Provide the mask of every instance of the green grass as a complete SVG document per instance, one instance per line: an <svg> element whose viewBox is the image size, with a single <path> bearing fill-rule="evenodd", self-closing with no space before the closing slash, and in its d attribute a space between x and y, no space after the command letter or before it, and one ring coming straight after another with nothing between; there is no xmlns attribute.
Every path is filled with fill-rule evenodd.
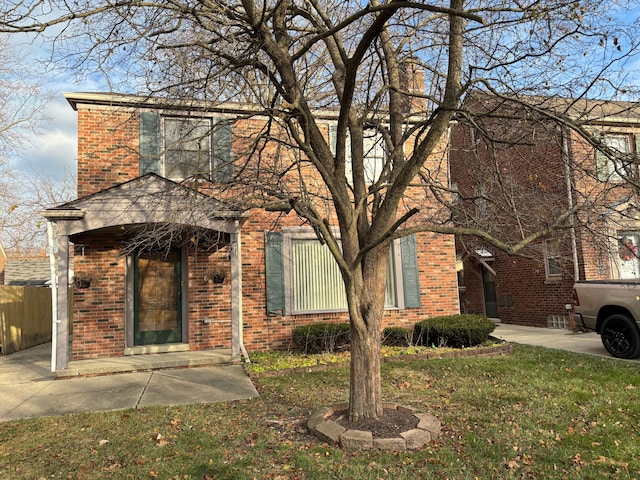
<svg viewBox="0 0 640 480"><path fill-rule="evenodd" d="M0 478L5 479L306 479L626 479L640 478L640 364L517 345L511 355L496 357L444 359L385 363L383 367L384 395L387 400L409 405L439 417L445 426L439 439L420 451L397 453L365 452L348 454L309 435L305 426L309 413L319 406L346 401L348 394L348 368L338 367L325 371L260 378L256 380L262 396L253 400L221 404L150 408L106 413L83 414L0 423Z"/></svg>

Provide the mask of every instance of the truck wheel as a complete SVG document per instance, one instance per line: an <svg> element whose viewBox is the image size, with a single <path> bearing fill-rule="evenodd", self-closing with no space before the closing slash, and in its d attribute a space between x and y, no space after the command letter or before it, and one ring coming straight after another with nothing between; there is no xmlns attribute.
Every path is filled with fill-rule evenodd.
<svg viewBox="0 0 640 480"><path fill-rule="evenodd" d="M626 315L622 314L613 314L604 320L601 330L601 339L604 346L609 353L614 357L628 359L634 358L640 356L640 334L637 326L633 320Z"/></svg>

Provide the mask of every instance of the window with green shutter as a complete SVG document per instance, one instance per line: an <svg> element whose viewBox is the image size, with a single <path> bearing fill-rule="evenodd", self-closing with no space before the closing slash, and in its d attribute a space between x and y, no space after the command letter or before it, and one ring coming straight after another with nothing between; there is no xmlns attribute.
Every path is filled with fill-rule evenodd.
<svg viewBox="0 0 640 480"><path fill-rule="evenodd" d="M199 118L174 116L170 117L162 117L156 112L140 112L140 169L141 175L152 172L176 181L202 178L221 183L229 183L233 176L231 124L218 118L204 117Z"/></svg>
<svg viewBox="0 0 640 480"><path fill-rule="evenodd" d="M327 246L322 244L314 237L312 231L291 233L267 233L265 242L267 303L268 314L286 310L289 314L344 311L347 307L343 281L338 267ZM417 260L415 256L415 239L412 247L403 246L401 242L395 242L391 249L387 274L385 301L386 308L418 307L420 305Z"/></svg>

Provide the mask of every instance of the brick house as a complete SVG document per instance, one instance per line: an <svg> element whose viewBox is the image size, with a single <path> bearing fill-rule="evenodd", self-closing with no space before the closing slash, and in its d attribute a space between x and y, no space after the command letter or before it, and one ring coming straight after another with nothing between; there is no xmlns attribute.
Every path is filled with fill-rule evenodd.
<svg viewBox="0 0 640 480"><path fill-rule="evenodd" d="M118 94L80 93L65 96L78 115L78 199L43 212L48 221L56 223L58 256L58 318L56 354L56 370L67 368L68 360L187 350L229 349L233 355L259 350L289 348L292 328L314 322L348 322L339 274L326 249L294 213L256 209L244 211L233 206L233 187L216 189L216 185L224 185L237 158L243 157L247 139L264 125L265 119L252 114L250 106L176 102ZM387 287L386 325L410 326L424 317L459 312L453 235L419 233L393 243ZM205 157L211 182L201 190L181 181L189 175L190 162L200 162ZM139 248L140 237L150 239L171 232L170 248ZM67 319L67 285L72 285L73 305L71 342L65 342L71 329ZM329 139L337 112L319 112L319 118L326 118L326 132ZM66 274L69 258L73 257L75 277L72 283ZM176 226L161 233L153 229L160 225ZM261 155L288 155L293 153L280 151Z"/></svg>
<svg viewBox="0 0 640 480"><path fill-rule="evenodd" d="M633 253L640 242L639 192L621 179L620 168L637 180L637 163L633 163L640 146L640 112L634 103L594 101L569 102L562 99L539 99L540 103L552 102L555 109L567 116L579 120L587 131L601 139L602 144L621 159L612 161L598 149L559 122L543 118L515 103L498 103L490 97L478 96L467 99L467 106L480 115L474 128L460 123L454 126L451 138L450 166L452 182L466 201L466 220L489 229L502 229L500 234L515 242L536 230L551 225L560 213L590 200L596 208L577 212L582 228L564 228L532 244L517 255L509 255L481 240L464 237L456 238L457 246L461 310L485 314L509 323L541 327L566 328L570 320L568 305L571 301L573 283L577 280L640 278L640 260ZM498 199L509 197L510 207ZM512 213L519 208L518 222ZM487 138L499 139L491 143Z"/></svg>

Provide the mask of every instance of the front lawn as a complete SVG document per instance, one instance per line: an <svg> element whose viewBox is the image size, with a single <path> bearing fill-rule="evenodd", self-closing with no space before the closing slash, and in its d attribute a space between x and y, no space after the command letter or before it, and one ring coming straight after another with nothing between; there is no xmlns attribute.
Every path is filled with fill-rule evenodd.
<svg viewBox="0 0 640 480"><path fill-rule="evenodd" d="M421 451L399 453L345 453L308 435L305 424L308 414L319 406L346 401L348 394L348 368L340 367L316 372L257 378L260 399L222 404L145 408L140 410L74 415L0 423L0 478L7 479L322 479L607 479L640 479L640 364L526 346L515 346L513 353L507 356L390 362L383 365L384 393L387 400L412 406L439 417L445 426L440 438Z"/></svg>

